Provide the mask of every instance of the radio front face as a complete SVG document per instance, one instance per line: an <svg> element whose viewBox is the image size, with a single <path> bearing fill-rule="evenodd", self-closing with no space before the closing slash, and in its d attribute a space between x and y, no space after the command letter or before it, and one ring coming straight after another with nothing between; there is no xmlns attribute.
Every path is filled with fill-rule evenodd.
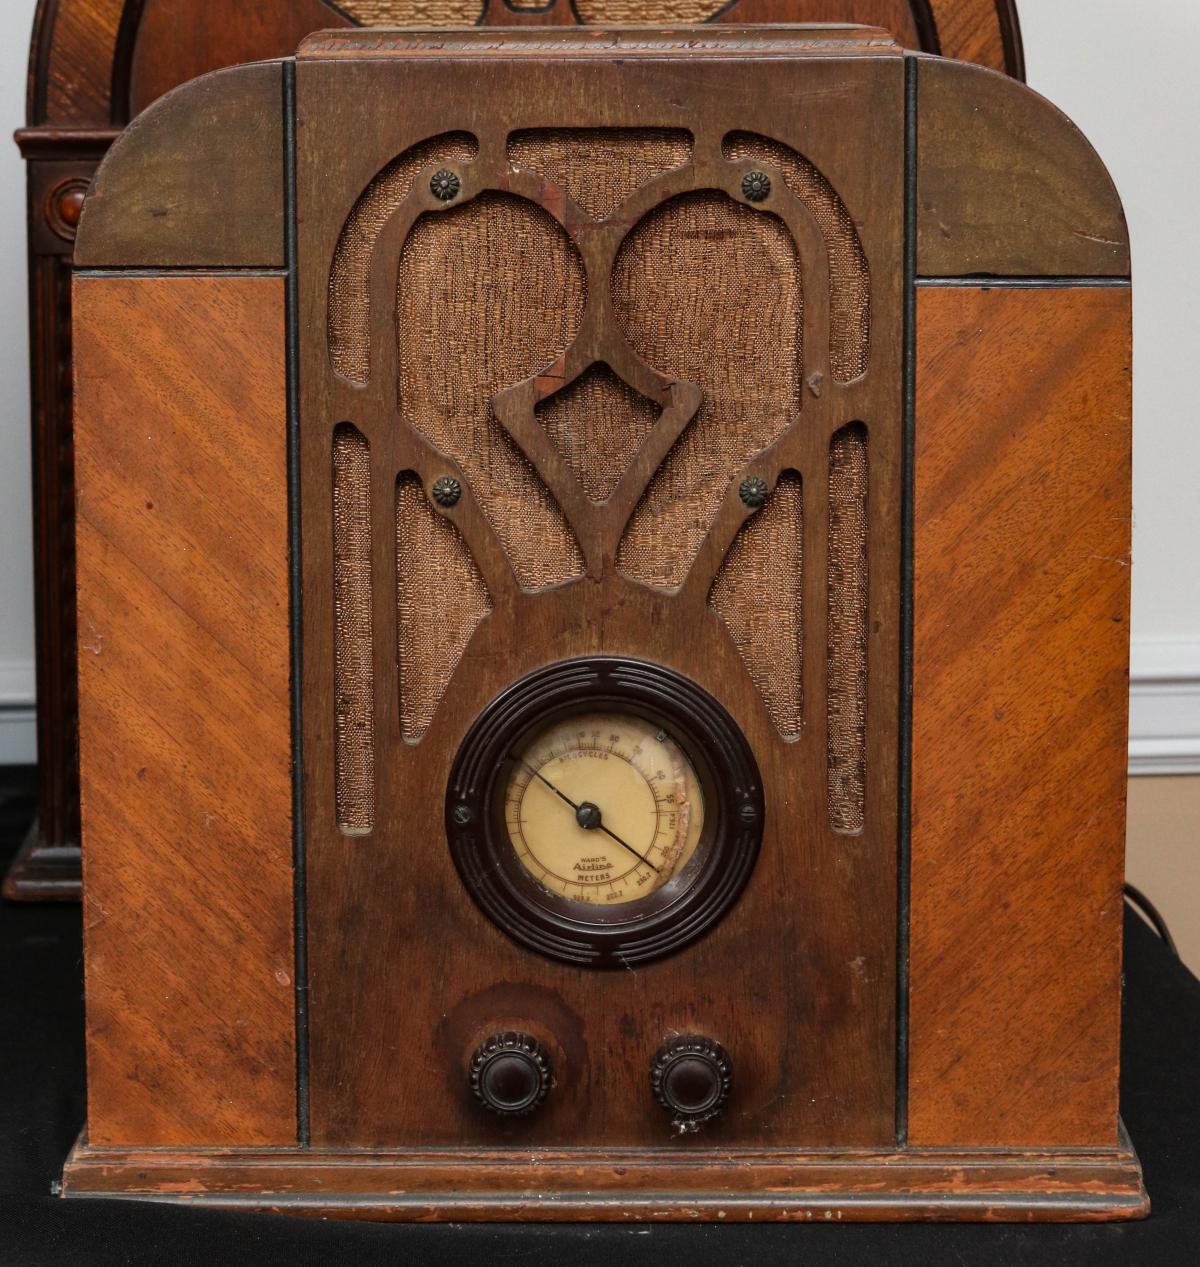
<svg viewBox="0 0 1200 1267"><path fill-rule="evenodd" d="M336 1145L654 1146L663 1142L887 1145L894 1141L897 695L899 601L902 62L884 58L757 66L716 91L716 65L494 63L471 79L430 62L297 65L306 882L313 1143Z"/></svg>

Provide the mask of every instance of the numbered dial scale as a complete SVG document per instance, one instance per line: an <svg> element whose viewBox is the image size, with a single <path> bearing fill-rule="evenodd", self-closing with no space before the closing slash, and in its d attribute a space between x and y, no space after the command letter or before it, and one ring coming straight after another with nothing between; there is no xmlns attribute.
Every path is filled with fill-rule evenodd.
<svg viewBox="0 0 1200 1267"><path fill-rule="evenodd" d="M586 711L540 730L514 755L504 793L505 824L510 841L524 867L550 891L578 901L613 905L640 900L679 875L694 857L704 823L704 798L700 778L689 756L672 733L635 713Z"/></svg>
<svg viewBox="0 0 1200 1267"><path fill-rule="evenodd" d="M446 821L452 854L466 887L488 917L515 941L556 959L598 967L619 966L672 953L705 932L732 907L748 878L761 840L763 807L757 766L741 731L717 701L688 679L661 666L617 658L596 658L555 664L517 682L484 709L459 749L448 787Z"/></svg>

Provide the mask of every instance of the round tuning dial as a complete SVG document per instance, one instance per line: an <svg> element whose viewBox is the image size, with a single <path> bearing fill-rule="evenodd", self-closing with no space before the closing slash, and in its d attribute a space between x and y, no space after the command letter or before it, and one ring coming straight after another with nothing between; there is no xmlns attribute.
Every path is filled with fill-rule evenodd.
<svg viewBox="0 0 1200 1267"><path fill-rule="evenodd" d="M683 1035L670 1040L659 1049L651 1065L651 1083L654 1096L662 1107L672 1114L672 1126L681 1133L694 1131L720 1113L729 1096L732 1085L732 1065L724 1048L712 1039L693 1035Z"/></svg>
<svg viewBox="0 0 1200 1267"><path fill-rule="evenodd" d="M524 1116L535 1110L544 1099L552 1084L552 1071L546 1051L532 1036L518 1032L504 1032L491 1035L476 1049L471 1061L469 1078L472 1091L479 1102L490 1111L506 1116Z"/></svg>

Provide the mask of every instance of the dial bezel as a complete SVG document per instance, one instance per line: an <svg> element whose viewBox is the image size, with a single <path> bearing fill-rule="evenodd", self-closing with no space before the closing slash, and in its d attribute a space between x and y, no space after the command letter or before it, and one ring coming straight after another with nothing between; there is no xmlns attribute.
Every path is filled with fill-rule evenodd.
<svg viewBox="0 0 1200 1267"><path fill-rule="evenodd" d="M487 917L517 943L561 962L597 967L622 967L672 954L708 931L733 905L751 874L761 841L764 811L761 780L750 745L727 711L697 683L662 665L620 657L591 657L560 662L527 675L496 697L469 728L453 764L446 798L446 828L453 860L468 891ZM504 796L512 764L509 756L537 732L578 713L606 711L636 715L668 731L694 766L704 797L706 819L692 859L653 893L626 903L603 905L569 899L546 888L520 863L504 822Z"/></svg>

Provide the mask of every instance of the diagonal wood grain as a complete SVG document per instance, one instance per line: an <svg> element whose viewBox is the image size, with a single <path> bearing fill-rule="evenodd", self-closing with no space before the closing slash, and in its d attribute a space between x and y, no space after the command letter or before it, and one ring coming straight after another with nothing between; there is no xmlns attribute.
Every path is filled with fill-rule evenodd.
<svg viewBox="0 0 1200 1267"><path fill-rule="evenodd" d="M287 545L282 279L262 276L80 277L75 282L81 734L90 1141L94 1144L284 1143L295 1139Z"/></svg>
<svg viewBox="0 0 1200 1267"><path fill-rule="evenodd" d="M910 1139L914 1145L1116 1145L1126 741L1130 535L1130 314L1128 289L932 289L919 291L910 1000Z"/></svg>

